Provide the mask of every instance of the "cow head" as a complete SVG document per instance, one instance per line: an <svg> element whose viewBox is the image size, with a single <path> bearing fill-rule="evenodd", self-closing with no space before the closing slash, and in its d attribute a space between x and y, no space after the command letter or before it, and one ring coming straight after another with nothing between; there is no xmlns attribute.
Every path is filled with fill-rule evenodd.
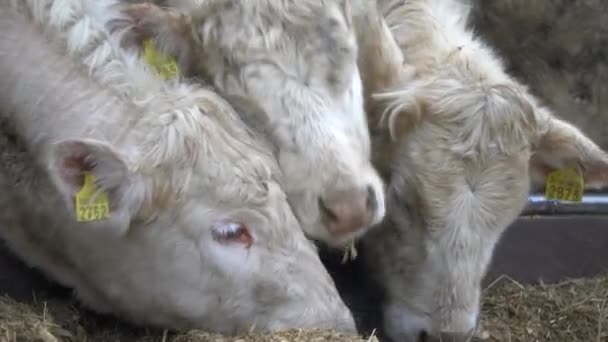
<svg viewBox="0 0 608 342"><path fill-rule="evenodd" d="M228 124L223 131L221 125L206 121L210 134L182 140L186 126L175 125L146 143L136 131L131 132L140 149L129 148L129 153L119 153L123 149L97 140L83 139L64 140L53 146L50 171L68 206L73 209L75 194L82 188L84 172L92 173L97 189L106 193L111 208L108 219L82 223L77 234L87 231L96 231L101 246L107 237L120 246L129 241L131 252L139 254L136 259L141 268L127 278L138 279L154 279L154 290L118 291L130 294L131 303L146 302L146 308L157 307L163 315L139 313L140 317L151 317L152 323L173 327L177 322L191 328L200 328L226 334L243 333L252 329L264 331L300 327L323 328L354 332L355 328L352 316L340 297L332 280L319 259L316 248L304 235L279 184L277 170L270 153L264 154L248 136L246 130ZM219 111L217 123L231 115L236 118L219 98L215 101L209 101L206 109ZM96 303L84 292L82 296L85 302ZM132 265L135 259L121 261ZM198 121L195 117L190 117L190 123ZM116 273L125 268L116 266ZM102 292L109 288L101 286Z"/></svg>
<svg viewBox="0 0 608 342"><path fill-rule="evenodd" d="M388 212L385 227L378 231L379 241L372 236L368 242L377 252L376 262L382 261L383 266L374 265L375 269L382 268L390 295L385 314L387 328L395 338L421 334L455 333L470 337L478 318L480 286L495 245L503 231L516 219L527 201L531 176L545 177L549 172L572 165L579 166L587 185L605 184L608 177L608 156L575 127L554 117L545 109L533 103L515 86L500 85L483 88L467 88L447 80L434 85L423 84L413 99L403 92L400 97L423 109L428 116L416 128L401 139L393 157L391 178L387 194Z"/></svg>
<svg viewBox="0 0 608 342"><path fill-rule="evenodd" d="M126 11L134 21L134 32L141 37L154 37L160 50L176 56L185 74L205 77L226 96L244 98L261 111L247 119L254 126L259 126L271 139L285 179L285 188L289 201L308 236L337 246L363 234L371 226L381 220L384 214L383 183L370 162L370 141L363 105L361 80L356 62L357 48L347 1L332 1L246 2L226 0L196 6L188 14L172 9L163 9L149 4L129 6Z"/></svg>
<svg viewBox="0 0 608 342"><path fill-rule="evenodd" d="M384 306L385 331L395 341L466 341L471 338L478 321L481 284L496 244L504 230L517 218L527 201L532 178L542 182L549 172L570 166L578 167L588 187L605 184L608 179L608 156L577 128L555 117L532 96L525 87L505 74L498 58L480 41L469 39L459 26L458 12L441 7L451 1L413 1L407 2L396 1L386 11L397 13L388 31L383 19L368 20L360 39L367 39L366 48L360 52L360 67L365 78L376 165L387 178L387 215L380 229L372 231L364 239L369 265L386 291ZM430 10L430 3L442 8Z"/></svg>
<svg viewBox="0 0 608 342"><path fill-rule="evenodd" d="M48 227L31 224L12 236L17 245L40 245L40 252L18 248L55 277L76 288L77 295L88 304L138 321L176 328L182 325L224 333L243 333L253 328L260 330L312 327L354 331L354 321L318 256L314 245L305 237L281 187L281 173L270 148L242 122L232 107L216 92L186 82L164 81L152 74L137 55L119 47L120 35L103 29L105 24L113 19L115 0L96 1L85 6L81 0L62 1L59 8L37 0L4 5L0 15L0 67L2 71L2 120L27 147L24 177L10 190L35 188L50 178L51 193L27 193L16 196L32 202L11 206L22 215L36 216L18 222L36 222L49 217ZM103 199L84 222L77 222L75 214L85 183L90 191L83 202L88 205Z"/></svg>

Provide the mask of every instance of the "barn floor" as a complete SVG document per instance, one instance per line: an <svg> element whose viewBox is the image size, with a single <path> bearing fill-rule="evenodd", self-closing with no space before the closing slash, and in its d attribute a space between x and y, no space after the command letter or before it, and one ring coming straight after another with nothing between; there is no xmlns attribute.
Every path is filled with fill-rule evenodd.
<svg viewBox="0 0 608 342"><path fill-rule="evenodd" d="M522 285L506 277L502 277L487 287L484 293L483 318L478 340L487 341L518 341L533 342L537 341L600 342L608 341L608 276L587 280L575 280L553 285ZM273 341L280 342L334 341L338 342L357 341L377 341L376 337L345 336L330 332L308 331L291 331L269 335L254 335L237 338L228 338L194 331L184 334L167 334L162 331L146 330L134 328L109 317L101 317L85 311L80 312L73 304L61 301L38 302L32 305L20 304L7 297L0 297L0 342L23 341L165 341L188 342L202 341L249 342Z"/></svg>

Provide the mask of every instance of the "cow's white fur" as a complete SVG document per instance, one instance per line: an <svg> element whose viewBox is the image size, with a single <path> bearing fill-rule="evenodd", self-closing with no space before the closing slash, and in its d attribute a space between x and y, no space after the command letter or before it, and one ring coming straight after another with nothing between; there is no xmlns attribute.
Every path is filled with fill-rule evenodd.
<svg viewBox="0 0 608 342"><path fill-rule="evenodd" d="M3 124L0 211L1 236L16 254L63 284L74 288L82 301L97 311L117 313L134 321L171 327L195 327L223 333L241 332L254 326L261 330L314 326L354 330L353 319L320 261L313 244L305 238L281 188L279 168L269 149L247 129L227 102L210 90L180 82L159 81L138 56L120 48L121 33L111 33L103 26L122 17L113 0L0 0L0 112ZM94 172L98 185L109 193L113 213L106 222L76 223L72 196L78 188L81 170ZM229 235L239 222L245 224L250 235Z"/></svg>
<svg viewBox="0 0 608 342"><path fill-rule="evenodd" d="M369 267L386 291L384 314L386 332L394 341L419 341L426 333L428 339L465 341L469 339L478 321L480 285L496 243L507 226L516 219L527 199L531 175L544 178L548 172L569 164L580 165L588 185L605 183L608 178L608 156L575 127L556 118L531 95L525 87L506 74L499 57L466 27L469 8L458 0L379 0L383 18L368 11L358 17L360 48L359 63L363 76L376 165L388 181L387 216L380 229L374 229L363 240Z"/></svg>
<svg viewBox="0 0 608 342"><path fill-rule="evenodd" d="M136 26L140 34L154 36L162 51L177 56L185 74L205 77L227 96L245 98L263 110L254 112L249 121L266 132L277 149L276 153L285 178L285 186L289 201L308 236L335 246L362 235L385 215L382 181L370 162L370 141L362 100L361 80L356 63L357 47L352 26L348 0L296 0L288 1L268 0L258 1L218 0L198 2L192 1L166 1L179 9L162 10L159 6L136 5L128 11L137 21Z"/></svg>

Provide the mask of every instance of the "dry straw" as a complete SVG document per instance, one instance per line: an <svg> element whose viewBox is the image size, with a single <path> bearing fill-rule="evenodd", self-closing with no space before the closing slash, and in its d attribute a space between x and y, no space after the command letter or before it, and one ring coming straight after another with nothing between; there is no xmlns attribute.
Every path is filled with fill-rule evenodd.
<svg viewBox="0 0 608 342"><path fill-rule="evenodd" d="M608 276L587 280L574 280L555 285L522 285L506 277L502 277L484 290L482 323L476 340L509 342L513 341L530 342L608 342ZM238 337L228 337L196 331L179 334L133 328L112 318L105 318L79 311L69 303L59 301L36 303L29 305L18 303L7 297L0 297L0 342L27 341L53 342L58 341L146 341L203 342L330 342L379 342L374 335L367 337L346 335L328 331L293 330L271 334L249 334Z"/></svg>

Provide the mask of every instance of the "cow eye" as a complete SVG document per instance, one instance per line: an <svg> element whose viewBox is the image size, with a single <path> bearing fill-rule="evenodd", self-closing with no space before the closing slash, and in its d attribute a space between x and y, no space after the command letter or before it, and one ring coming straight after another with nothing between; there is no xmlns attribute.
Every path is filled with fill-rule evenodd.
<svg viewBox="0 0 608 342"><path fill-rule="evenodd" d="M253 238L249 230L245 224L238 222L226 221L222 221L213 225L212 230L212 235L214 240L222 244L241 244L249 248L253 243Z"/></svg>

